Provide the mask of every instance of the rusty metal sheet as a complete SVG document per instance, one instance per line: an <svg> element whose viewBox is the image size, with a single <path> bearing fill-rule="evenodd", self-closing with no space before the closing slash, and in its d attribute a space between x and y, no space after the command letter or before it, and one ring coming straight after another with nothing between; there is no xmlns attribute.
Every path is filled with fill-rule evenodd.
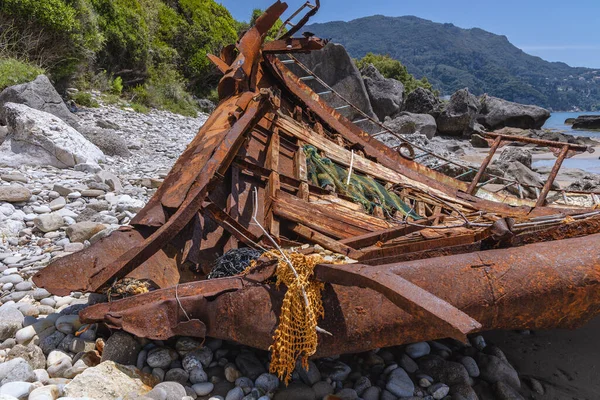
<svg viewBox="0 0 600 400"><path fill-rule="evenodd" d="M58 259L42 270L34 277L34 281L38 287L42 287L57 295L64 296L68 295L73 291L89 291L89 278L97 272L106 268L118 257L129 249L139 246L146 239L139 230L135 230L129 227L123 227L89 247L81 251ZM176 249L160 249L144 262L135 270L126 276L133 278L152 280L160 289L172 286L179 282L180 276L176 260L177 254Z"/></svg>
<svg viewBox="0 0 600 400"><path fill-rule="evenodd" d="M600 313L600 233L586 237L529 245L517 248L495 250L373 267L371 273L393 273L452 305L482 324L481 330L498 329L525 329L576 328ZM434 324L424 324L389 300L382 294L371 289L327 284L323 296L326 317L318 324L334 336L320 335L316 357L370 350L376 348L445 337L447 333ZM284 292L266 284L238 277L233 277L179 285L178 296L189 317L204 322L208 336L231 340L266 350L271 344ZM146 337L154 338L165 337L168 328L156 322L155 311L160 313L161 322L168 315L177 315L177 322L186 322L187 318L174 300L174 287L109 303L90 306L80 314L85 322L103 321L106 315L112 315L112 325Z"/></svg>

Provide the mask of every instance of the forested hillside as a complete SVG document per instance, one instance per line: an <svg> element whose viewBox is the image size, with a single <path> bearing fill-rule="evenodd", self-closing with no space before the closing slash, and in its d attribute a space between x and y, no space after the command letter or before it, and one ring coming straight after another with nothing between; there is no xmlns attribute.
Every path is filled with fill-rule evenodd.
<svg viewBox="0 0 600 400"><path fill-rule="evenodd" d="M7 86L23 76L33 76L43 70L58 84L75 84L81 88L94 88L110 91L119 96L126 89L139 105L152 106L159 104L176 112L192 113L194 105L188 92L206 96L218 79L206 56L210 52L218 52L222 46L236 42L238 31L248 26L234 20L226 8L211 0L5 0L0 3L0 85Z"/></svg>
<svg viewBox="0 0 600 400"><path fill-rule="evenodd" d="M563 63L552 63L527 54L510 43L507 38L479 29L462 29L450 24L441 24L410 16L402 17L387 17L378 15L354 20L349 22L334 22L313 24L305 28L318 36L331 39L344 45L352 57L359 58L370 52L377 54L387 54L403 63L417 78L426 77L443 94L450 94L459 89L468 87L472 93L479 94L488 93L494 96L521 103L534 104L559 110L567 110L576 107L586 110L600 109L600 70L573 68Z"/></svg>

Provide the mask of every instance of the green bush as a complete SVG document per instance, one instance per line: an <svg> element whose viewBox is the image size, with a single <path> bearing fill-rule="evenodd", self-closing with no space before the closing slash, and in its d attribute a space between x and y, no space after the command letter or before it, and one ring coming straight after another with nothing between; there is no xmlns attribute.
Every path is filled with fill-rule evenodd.
<svg viewBox="0 0 600 400"><path fill-rule="evenodd" d="M120 95L122 93L123 89L123 87L122 78L118 76L112 81L111 86L111 92L114 94Z"/></svg>
<svg viewBox="0 0 600 400"><path fill-rule="evenodd" d="M91 0L94 8L98 15L98 22L106 41L104 46L98 55L98 63L109 72L117 72L123 70L133 70L141 73L145 72L150 44L150 36L147 24L143 17L144 11L138 0Z"/></svg>
<svg viewBox="0 0 600 400"><path fill-rule="evenodd" d="M137 86L133 91L134 97L132 101L148 107L167 110L176 113L189 116L196 116L198 111L197 105L193 98L185 89L183 78L172 66L163 65L156 68L151 68L149 72L150 77L144 85Z"/></svg>
<svg viewBox="0 0 600 400"><path fill-rule="evenodd" d="M375 66L384 77L395 79L403 83L406 93L410 93L418 87L421 87L425 89L432 90L432 86L424 76L421 80L417 80L413 75L409 73L406 67L399 61L392 58L388 55L383 55L368 53L366 56L359 60L355 60L357 67L361 70L371 64Z"/></svg>
<svg viewBox="0 0 600 400"><path fill-rule="evenodd" d="M80 91L70 96L71 99L77 104L81 106L92 108L96 108L99 107L99 103L94 99L90 93Z"/></svg>
<svg viewBox="0 0 600 400"><path fill-rule="evenodd" d="M3 59L0 59L0 91L7 87L32 81L39 75L44 73L43 69L35 65L12 58L7 58Z"/></svg>
<svg viewBox="0 0 600 400"><path fill-rule="evenodd" d="M99 50L103 42L103 37L98 28L96 21L96 16L88 0L2 0L0 4L0 50L5 57L25 58L43 66L52 76L56 80L66 79L73 74L82 62L88 62L93 59L95 52Z"/></svg>

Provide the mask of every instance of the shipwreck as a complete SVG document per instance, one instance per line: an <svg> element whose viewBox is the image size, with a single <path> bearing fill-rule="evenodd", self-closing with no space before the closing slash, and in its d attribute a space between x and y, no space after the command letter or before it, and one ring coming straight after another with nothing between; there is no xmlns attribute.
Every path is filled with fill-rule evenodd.
<svg viewBox="0 0 600 400"><path fill-rule="evenodd" d="M391 130L350 103L301 63L296 54L320 50L327 41L310 34L294 37L320 6L307 3L286 20L277 40L265 42L266 34L286 10L287 4L277 0L236 43L209 57L223 75L217 88L221 102L176 163L154 196L131 222L82 251L56 260L34 277L35 284L61 296L74 291L107 292L120 282L148 282L146 292L90 306L79 313L83 322L100 322L145 338L166 339L178 335L227 339L265 350L273 345L283 309L292 307L291 319L310 319L310 332L293 331L291 335L313 335L314 348L293 347L305 356L326 356L447 337L465 341L468 333L493 329L576 328L600 313L600 213L597 193L564 192L552 185L564 159L589 149L585 146L489 133L490 152L478 170L466 168L461 180L443 174L438 166L460 162L439 156ZM558 156L544 187L525 188L521 183L490 174L487 168L496 150L515 141L547 147ZM208 279L215 260L228 251L254 248L261 255L236 275ZM299 267L295 260L319 251L334 255L336 263L317 258L313 265ZM389 148L379 140L387 134L400 144ZM521 195L526 188L536 193L535 200ZM285 298L293 286L298 299ZM353 110L349 118L341 109ZM497 190L487 190L492 180Z"/></svg>

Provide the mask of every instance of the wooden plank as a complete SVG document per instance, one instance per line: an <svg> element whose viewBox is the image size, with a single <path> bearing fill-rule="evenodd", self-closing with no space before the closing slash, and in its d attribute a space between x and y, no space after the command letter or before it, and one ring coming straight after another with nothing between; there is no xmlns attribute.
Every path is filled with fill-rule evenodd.
<svg viewBox="0 0 600 400"><path fill-rule="evenodd" d="M253 247L260 241L260 239L241 225L233 218L213 203L209 202L205 202L203 205L203 210L210 214L210 217L220 226L227 231L239 241Z"/></svg>
<svg viewBox="0 0 600 400"><path fill-rule="evenodd" d="M440 239L424 240L382 248L372 246L368 248L362 249L365 254L360 260L363 261L372 259L388 257L422 251L433 249L474 243L477 239L475 233L470 233L471 234L457 236L445 237Z"/></svg>
<svg viewBox="0 0 600 400"><path fill-rule="evenodd" d="M306 182L308 181L308 175L306 161L306 156L303 149L304 143L299 140L298 145L299 148L294 157L294 174L295 178L301 181Z"/></svg>
<svg viewBox="0 0 600 400"><path fill-rule="evenodd" d="M401 237L420 230L425 229L425 227L410 225L403 225L401 226L370 232L366 234L341 240L342 243L356 249L358 249L374 245L379 242L384 242ZM416 221L421 225L430 225L434 219L429 219Z"/></svg>
<svg viewBox="0 0 600 400"><path fill-rule="evenodd" d="M233 219L237 220L240 214L239 209L239 172L240 174L239 168L235 165L231 165L231 191L228 197L227 202L227 207L226 211ZM231 235L224 247L224 253L232 249L238 249L238 241Z"/></svg>
<svg viewBox="0 0 600 400"><path fill-rule="evenodd" d="M271 172L267 182L265 200L264 206L265 210L265 228L270 234L276 238L279 238L280 226L278 218L273 214L272 205L273 200L277 197L280 190L279 163L280 141L278 128L274 128L268 145L265 167L273 172Z"/></svg>
<svg viewBox="0 0 600 400"><path fill-rule="evenodd" d="M357 259L363 255L363 253L316 231L302 224L294 224L291 230L295 233L307 240L320 245L324 248L333 252L345 255L353 259Z"/></svg>
<svg viewBox="0 0 600 400"><path fill-rule="evenodd" d="M276 215L294 222L300 223L336 239L345 238L353 236L361 235L374 229L370 224L365 224L352 218L330 206L315 205L281 191L278 197L273 204L273 210Z"/></svg>

